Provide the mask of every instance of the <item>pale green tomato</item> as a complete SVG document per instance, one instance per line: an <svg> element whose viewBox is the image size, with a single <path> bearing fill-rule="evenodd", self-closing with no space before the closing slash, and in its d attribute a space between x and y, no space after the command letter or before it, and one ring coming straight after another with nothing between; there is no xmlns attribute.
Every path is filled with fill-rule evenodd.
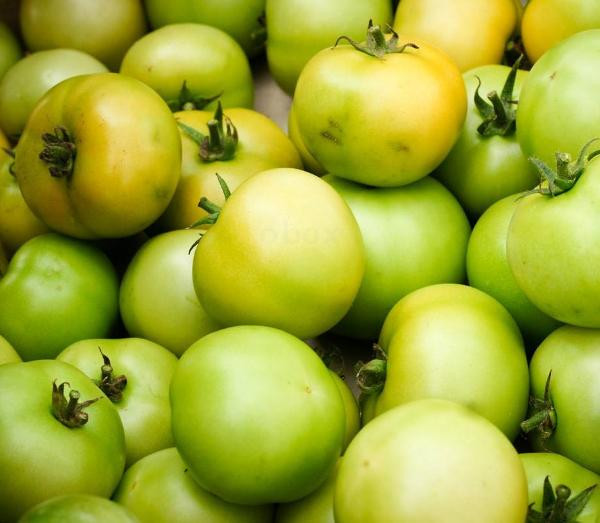
<svg viewBox="0 0 600 523"><path fill-rule="evenodd" d="M12 32L6 24L0 22L0 80L9 68L21 58L22 52L18 41Z"/></svg>
<svg viewBox="0 0 600 523"><path fill-rule="evenodd" d="M330 373L337 387L344 404L346 424L345 436L343 448L347 447L359 430L360 426L360 415L357 401L347 383L335 372L330 369Z"/></svg>
<svg viewBox="0 0 600 523"><path fill-rule="evenodd" d="M7 363L20 362L21 358L9 342L2 336L0 336L0 365Z"/></svg>

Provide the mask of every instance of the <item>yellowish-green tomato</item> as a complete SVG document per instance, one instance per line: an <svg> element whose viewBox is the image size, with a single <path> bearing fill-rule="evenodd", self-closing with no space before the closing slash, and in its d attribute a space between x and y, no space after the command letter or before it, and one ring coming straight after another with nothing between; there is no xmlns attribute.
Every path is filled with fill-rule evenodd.
<svg viewBox="0 0 600 523"><path fill-rule="evenodd" d="M481 65L500 63L502 59L507 42L516 29L519 18L519 11L514 0L455 0L451 2L441 2L437 0L402 0L397 9L393 28L404 37L414 37L422 39L439 48L449 55L463 72Z"/></svg>
<svg viewBox="0 0 600 523"><path fill-rule="evenodd" d="M521 32L526 53L531 62L535 62L549 49L559 42L578 32L600 28L600 3L596 0L531 0L527 5L522 19Z"/></svg>
<svg viewBox="0 0 600 523"><path fill-rule="evenodd" d="M0 22L0 80L8 69L21 58L22 52L18 41L12 32L6 24Z"/></svg>
<svg viewBox="0 0 600 523"><path fill-rule="evenodd" d="M360 415L357 401L348 385L337 373L330 369L330 373L338 388L344 404L346 419L346 425L345 438L343 448L346 448L360 429Z"/></svg>
<svg viewBox="0 0 600 523"><path fill-rule="evenodd" d="M2 336L0 336L0 364L18 362L22 361L19 355L8 341Z"/></svg>
<svg viewBox="0 0 600 523"><path fill-rule="evenodd" d="M296 147L300 155L305 170L317 175L323 175L327 172L325 170L308 150L299 131L297 122L292 105L288 115L288 135L290 139Z"/></svg>

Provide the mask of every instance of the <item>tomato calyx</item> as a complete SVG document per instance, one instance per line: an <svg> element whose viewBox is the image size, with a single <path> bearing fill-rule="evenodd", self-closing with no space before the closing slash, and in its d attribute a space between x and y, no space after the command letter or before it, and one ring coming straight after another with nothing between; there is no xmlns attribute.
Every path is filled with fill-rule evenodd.
<svg viewBox="0 0 600 523"><path fill-rule="evenodd" d="M234 158L239 139L237 129L229 118L224 115L221 102L219 102L212 119L207 122L209 134L205 135L196 129L180 121L177 121L178 126L182 129L184 133L194 141L199 147L199 157L203 162L228 161Z"/></svg>
<svg viewBox="0 0 600 523"><path fill-rule="evenodd" d="M347 42L357 50L373 57L381 58L387 54L398 53L403 53L407 48L420 49L415 43L408 43L398 46L399 36L388 24L387 28L391 31L392 35L388 40L379 25L374 25L372 20L369 20L367 34L365 43L360 43L345 35L338 37L334 45L334 49L343 40Z"/></svg>
<svg viewBox="0 0 600 523"><path fill-rule="evenodd" d="M588 154L589 147L600 138L594 138L586 143L581 150L577 159L573 162L570 153L558 152L555 154L557 167L555 171L539 158L533 157L529 158L530 162L537 168L540 175L540 182L538 186L525 194L537 193L546 195L555 196L559 195L573 188L583 173L589 162L596 156L600 154L600 149Z"/></svg>
<svg viewBox="0 0 600 523"><path fill-rule="evenodd" d="M483 99L479 93L481 86L481 79L477 76L475 77L478 83L474 96L474 101L475 105L484 121L478 126L477 131L482 137L497 136L508 136L514 134L516 130L516 107L517 101L513 100L513 94L516 75L524 55L521 55L515 62L507 76L500 95L494 90L488 93L487 97L491 105Z"/></svg>
<svg viewBox="0 0 600 523"><path fill-rule="evenodd" d="M2 149L10 159L8 161L10 162L8 168L8 172L14 177L15 177L14 166L14 164L16 156L15 150L13 149L3 147Z"/></svg>
<svg viewBox="0 0 600 523"><path fill-rule="evenodd" d="M67 402L64 392L65 385L71 385L66 381L57 386L55 379L52 388L52 412L55 418L68 428L76 428L81 427L87 423L89 418L88 413L83 410L100 399L99 397L79 403L80 395L79 391L72 389L69 392L69 398Z"/></svg>
<svg viewBox="0 0 600 523"><path fill-rule="evenodd" d="M355 375L358 386L361 391L361 400L366 396L380 393L384 386L387 372L387 355L378 344L374 344L373 347L376 357L366 363L360 361L355 364Z"/></svg>
<svg viewBox="0 0 600 523"><path fill-rule="evenodd" d="M113 377L113 369L109 357L105 355L100 347L98 347L103 360L103 364L101 367L101 378L95 383L109 399L114 403L121 401L123 393L127 385L127 377L124 375Z"/></svg>
<svg viewBox="0 0 600 523"><path fill-rule="evenodd" d="M576 523L578 515L582 512L593 493L597 485L593 485L585 489L571 499L571 489L567 486L559 484L554 492L549 476L546 476L544 482L542 505L541 511L533 510L533 503L529 505L529 509L527 517L526 523Z"/></svg>
<svg viewBox="0 0 600 523"><path fill-rule="evenodd" d="M552 371L550 371L547 378L544 391L544 396L542 399L531 396L529 402L531 409L531 416L520 424L521 430L527 434L533 431L538 431L542 444L551 437L557 425L557 417L551 397L550 390Z"/></svg>
<svg viewBox="0 0 600 523"><path fill-rule="evenodd" d="M44 133L42 136L44 147L39 155L40 159L47 164L51 176L57 178L70 177L73 172L76 155L76 148L74 140L66 128L59 126L54 128L53 133Z"/></svg>
<svg viewBox="0 0 600 523"><path fill-rule="evenodd" d="M180 91L177 98L165 101L172 112L195 110L203 110L207 105L216 100L222 95L222 92L208 98L195 94L188 88L186 79L184 80Z"/></svg>

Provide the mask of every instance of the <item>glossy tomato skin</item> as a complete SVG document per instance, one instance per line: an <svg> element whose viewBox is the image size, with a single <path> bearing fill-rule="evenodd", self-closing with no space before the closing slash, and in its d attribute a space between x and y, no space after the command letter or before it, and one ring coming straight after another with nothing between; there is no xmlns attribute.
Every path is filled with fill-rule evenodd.
<svg viewBox="0 0 600 523"><path fill-rule="evenodd" d="M485 292L496 299L505 306L517 323L526 341L535 348L548 334L561 324L538 309L526 296L517 283L509 266L506 249L508 232L511 219L520 201L520 195L515 194L502 199L489 207L478 220L469 239L467 254L467 272L470 285Z"/></svg>
<svg viewBox="0 0 600 523"><path fill-rule="evenodd" d="M597 298L600 290L597 267L600 259L600 239L596 233L600 218L596 202L600 195L600 163L597 159L590 162L573 188L555 197L541 194L531 194L521 199L510 222L507 243L507 254L510 267L518 285L533 304L545 313L559 321L583 327L600 327L600 305ZM552 224L549 234L540 233L540 224Z"/></svg>
<svg viewBox="0 0 600 523"><path fill-rule="evenodd" d="M529 502L535 510L540 511L542 504L544 480L548 475L554 489L560 484L568 486L571 490L573 497L593 485L600 485L600 476L584 468L567 458L558 454L546 452L538 452L536 453L525 453L519 455L524 466L528 482ZM600 492L597 487L583 510L576 519L581 523L596 523L600 517Z"/></svg>
<svg viewBox="0 0 600 523"><path fill-rule="evenodd" d="M370 19L383 27L392 21L391 6L389 0L365 0L358 2L351 0L332 0L325 2L317 0L266 0L266 16L268 37L266 47L269 69L279 85L289 94L293 94L297 80L305 64L320 50L333 46L339 36L346 35L358 41L364 39L366 24Z"/></svg>
<svg viewBox="0 0 600 523"><path fill-rule="evenodd" d="M394 22L394 29L400 34L425 40L447 53L456 63L462 72L478 66L501 63L506 43L517 28L518 16L519 12L513 0L490 0L483 5L477 0L462 0L440 3L435 0L402 0L397 9Z"/></svg>
<svg viewBox="0 0 600 523"><path fill-rule="evenodd" d="M594 63L600 50L600 28L576 34L558 44L547 52L534 65L530 72L521 92L517 114L517 138L526 156L534 156L544 161L553 168L556 164L555 153L559 151L569 153L572 157L576 158L584 144L600 135L600 108L596 102L597 93L600 88L600 75Z"/></svg>
<svg viewBox="0 0 600 523"><path fill-rule="evenodd" d="M20 357L17 353L12 346L4 337L0 336L0 364L19 362L22 361Z"/></svg>
<svg viewBox="0 0 600 523"><path fill-rule="evenodd" d="M224 110L225 118L229 118L238 132L238 141L233 158L227 160L205 161L200 155L200 146L180 128L182 143L182 175L175 193L167 209L160 219L158 226L167 230L181 229L189 226L207 215L206 211L198 207L198 201L203 196L221 206L224 202L224 196L215 173L219 174L226 182L232 192L245 180L258 172L278 167L301 168L302 164L296 148L278 126L267 117L253 110L242 108L233 108ZM213 119L213 111L182 111L173 114L177 121L208 136L207 122Z"/></svg>
<svg viewBox="0 0 600 523"><path fill-rule="evenodd" d="M195 251L193 270L194 285L199 299L208 314L225 326L256 324L281 328L301 338L313 337L333 327L347 312L359 288L364 270L364 248L359 228L349 208L340 196L324 181L303 171L288 168L264 171L246 180L227 200L216 223L203 236Z"/></svg>
<svg viewBox="0 0 600 523"><path fill-rule="evenodd" d="M10 257L24 243L35 236L48 232L48 228L31 210L24 199L13 171L14 160L4 151L0 151L0 241ZM0 135L0 147L9 147L8 142Z"/></svg>
<svg viewBox="0 0 600 523"><path fill-rule="evenodd" d="M110 521L112 523L138 523L137 519L126 509L114 502L104 498L96 496L79 494L75 495L61 496L46 501L32 508L19 519L19 523L60 523L82 521L89 523L101 523Z"/></svg>
<svg viewBox="0 0 600 523"><path fill-rule="evenodd" d="M22 52L18 41L15 36L6 24L0 22L0 80L9 68L21 58Z"/></svg>
<svg viewBox="0 0 600 523"><path fill-rule="evenodd" d="M121 237L135 234L150 225L166 208L176 188L180 176L181 146L178 130L167 106L151 88L134 79L111 72L71 78L62 82L47 93L33 111L16 150L15 174L25 200L35 213L51 228L72 236L83 238ZM43 134L56 132L57 126L65 129L77 150L72 170L59 177L51 176L48 163L38 157L44 147Z"/></svg>
<svg viewBox="0 0 600 523"><path fill-rule="evenodd" d="M502 65L486 65L470 70L463 75L467 91L468 107L465 125L456 144L436 171L434 175L450 189L470 216L476 218L482 214L490 205L506 196L530 189L539 182L539 177L534 167L523 153L514 133L506 136L497 135L484 137L477 130L484 120L473 101L479 78L481 82L479 93L482 98L492 91L500 93L510 71L509 67ZM527 76L527 72L519 69L516 76L512 99L518 100L521 87Z"/></svg>
<svg viewBox="0 0 600 523"><path fill-rule="evenodd" d="M104 254L95 246L53 233L49 233L35 237L22 246L12 258L7 272L0 281L0 334L7 338L24 360L30 360L54 357L69 344L82 339L108 336L118 314L118 280L114 268Z"/></svg>
<svg viewBox="0 0 600 523"><path fill-rule="evenodd" d="M200 486L229 502L251 505L293 501L309 494L327 478L342 450L345 428L345 417L342 399L328 369L309 346L284 331L263 326L241 326L221 330L206 336L190 347L179 361L171 385L171 400L175 443L194 478Z"/></svg>
<svg viewBox="0 0 600 523"><path fill-rule="evenodd" d="M527 361L522 339L517 326L507 310L493 298L474 288L455 284L437 284L417 290L400 300L389 313L384 324L379 344L387 355L387 368L384 388L377 401L376 416L398 405L423 398L437 398L455 401L469 407L492 422L512 440L518 435L520 423L526 415L529 387Z"/></svg>
<svg viewBox="0 0 600 523"><path fill-rule="evenodd" d="M168 101L177 100L184 81L193 94L209 98L218 96L224 107L252 107L254 94L251 72L246 56L235 40L219 29L207 25L191 24L170 24L148 34L136 42L125 55L120 70L122 74L134 77L149 85ZM217 102L213 102L205 107L215 109Z"/></svg>
<svg viewBox="0 0 600 523"><path fill-rule="evenodd" d="M0 476L0 513L9 521L13 521L34 505L58 495L75 494L90 494L109 498L123 473L125 461L125 445L122 425L116 409L88 377L67 363L50 360L41 360L32 362L0 365L0 388L3 400L0 406L0 422L3 428L0 432L0 464L4 473ZM59 384L67 381L72 389L79 391L81 401L101 398L84 410L88 415L88 422L80 427L68 428L52 415L52 384L55 380Z"/></svg>
<svg viewBox="0 0 600 523"><path fill-rule="evenodd" d="M335 328L336 332L352 337L366 339L376 339L388 312L400 298L419 288L441 282L462 283L465 277L465 254L470 231L470 226L464 212L454 197L438 182L428 177L407 186L395 188L373 188L328 175L323 178L342 196L351 209L361 229L367 259L365 272L360 289L349 312Z"/></svg>
<svg viewBox="0 0 600 523"><path fill-rule="evenodd" d="M169 385L178 359L166 349L150 341L139 338L124 338L122 339L89 339L80 341L70 345L57 356L57 360L63 361L76 367L97 383L102 378L103 354L109 357L113 379L124 375L127 382L120 398L110 398L118 411L125 431L125 435L127 466L141 458L158 450L172 446L173 442L171 431L171 411L169 401Z"/></svg>
<svg viewBox="0 0 600 523"><path fill-rule="evenodd" d="M600 474L600 450L597 436L600 430L600 392L597 386L600 369L600 331L593 329L586 329L570 326L563 326L549 335L535 351L530 364L531 394L540 399L544 397L544 390L548 375L552 371L550 386L550 393L557 420L556 428L550 438L544 442L534 438L537 448L551 450L565 456L596 473Z"/></svg>
<svg viewBox="0 0 600 523"><path fill-rule="evenodd" d="M107 68L99 61L90 55L73 49L51 49L30 54L18 62L8 70L0 83L0 127L9 136L19 136L22 132L33 109L42 96L55 85L68 78L79 75L106 72Z"/></svg>
<svg viewBox="0 0 600 523"><path fill-rule="evenodd" d="M100 3L94 0L25 0L21 2L20 15L21 28L27 48L33 51L58 48L71 48L81 50L97 58L112 70L117 70L125 52L133 43L145 33L146 25L141 0L106 0Z"/></svg>
<svg viewBox="0 0 600 523"><path fill-rule="evenodd" d="M216 27L227 33L234 38L249 56L254 56L262 49L264 41L259 34L265 29L259 20L264 13L265 0L236 0L225 2L218 0L177 0L166 3L161 0L145 0L145 6L148 17L153 28L158 28L168 24L192 22Z"/></svg>
<svg viewBox="0 0 600 523"><path fill-rule="evenodd" d="M383 521L410 523L435 523L443 521L450 523L479 523L483 520L490 523L522 523L527 513L527 484L524 472L516 451L500 431L489 422L465 407L448 401L431 399L417 401L395 408L375 419L362 429L349 447L341 463L335 488L334 500L335 522L340 523L379 523Z"/></svg>
<svg viewBox="0 0 600 523"><path fill-rule="evenodd" d="M464 84L458 69L445 55L422 41L414 41L418 49L408 47L401 53L390 53L378 58L359 51L346 43L320 51L307 63L298 81L293 104L300 134L308 150L327 172L354 181L374 186L388 187L409 184L427 175L439 165L457 140L465 118L467 104ZM399 45L409 42L402 37Z"/></svg>
<svg viewBox="0 0 600 523"><path fill-rule="evenodd" d="M528 4L523 17L521 28L523 43L529 60L534 63L548 50L563 40L576 33L591 29L600 28L600 5L593 0L531 0Z"/></svg>
<svg viewBox="0 0 600 523"><path fill-rule="evenodd" d="M273 509L271 505L248 506L235 505L224 501L201 488L191 476L188 467L181 458L175 447L158 451L145 457L127 469L114 495L115 500L134 514L141 523L170 523L174 521L181 523L194 523L202 521L208 521L216 523L225 523L233 521L241 523L271 523Z"/></svg>
<svg viewBox="0 0 600 523"><path fill-rule="evenodd" d="M119 297L121 316L125 326L130 335L149 339L165 347L179 357L191 344L205 335L221 328L207 313L200 303L196 295L192 278L193 256L188 251L200 235L194 230L178 230L157 235L146 242L136 253L130 262L121 282Z"/></svg>

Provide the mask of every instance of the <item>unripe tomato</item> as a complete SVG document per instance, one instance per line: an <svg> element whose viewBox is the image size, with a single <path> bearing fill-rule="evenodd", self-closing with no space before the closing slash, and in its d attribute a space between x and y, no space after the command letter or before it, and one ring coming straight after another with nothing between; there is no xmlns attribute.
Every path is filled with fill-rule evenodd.
<svg viewBox="0 0 600 523"><path fill-rule="evenodd" d="M18 41L7 25L0 22L0 80L9 68L21 58L22 52Z"/></svg>
<svg viewBox="0 0 600 523"><path fill-rule="evenodd" d="M107 522L114 523L139 523L131 512L114 502L101 497L81 494L56 497L39 504L31 509L19 519L19 523L68 523L72 522L101 523Z"/></svg>

